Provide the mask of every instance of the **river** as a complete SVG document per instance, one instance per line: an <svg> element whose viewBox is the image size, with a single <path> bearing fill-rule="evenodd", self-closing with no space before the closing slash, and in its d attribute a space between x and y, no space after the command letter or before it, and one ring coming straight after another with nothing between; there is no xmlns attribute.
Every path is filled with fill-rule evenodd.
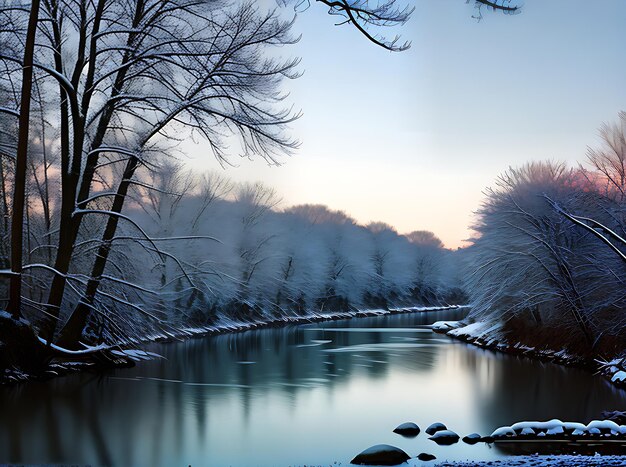
<svg viewBox="0 0 626 467"><path fill-rule="evenodd" d="M603 410L625 409L626 392L613 387L604 379L584 371L485 351L431 332L426 326L437 320L459 319L462 310L385 316L262 329L148 346L164 358L99 375L86 373L0 389L0 460L18 463L66 463L127 466L330 465L336 462L347 464L354 455L373 444L385 443L398 446L413 456L426 451L440 459L490 459L506 455L486 444L437 446L422 432L417 438L407 439L392 433L393 428L404 421L414 421L423 429L438 420L462 436L472 432L489 434L494 428L521 420L558 418L585 421L599 416Z"/></svg>

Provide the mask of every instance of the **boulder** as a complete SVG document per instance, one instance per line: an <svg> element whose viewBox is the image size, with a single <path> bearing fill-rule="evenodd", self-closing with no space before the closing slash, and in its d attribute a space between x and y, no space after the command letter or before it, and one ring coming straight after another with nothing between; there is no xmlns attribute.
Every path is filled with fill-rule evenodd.
<svg viewBox="0 0 626 467"><path fill-rule="evenodd" d="M429 461L434 460L437 458L433 455L428 453L420 453L417 457L418 460L423 461Z"/></svg>
<svg viewBox="0 0 626 467"><path fill-rule="evenodd" d="M406 452L396 447L384 444L380 444L371 447L363 451L354 458L351 462L352 464L365 465L397 465L406 462L410 457Z"/></svg>
<svg viewBox="0 0 626 467"><path fill-rule="evenodd" d="M434 435L437 431L446 430L447 430L447 427L442 423L437 422L432 424L425 430L426 433L430 435Z"/></svg>
<svg viewBox="0 0 626 467"><path fill-rule="evenodd" d="M481 443L482 442L490 444L494 442L494 438L490 436L485 436L480 439Z"/></svg>
<svg viewBox="0 0 626 467"><path fill-rule="evenodd" d="M394 429L393 432L401 435L405 437L416 437L420 433L420 429L417 424L411 422L403 423Z"/></svg>
<svg viewBox="0 0 626 467"><path fill-rule="evenodd" d="M473 445L481 441L481 435L477 433L472 433L462 438L462 441L466 443L467 444Z"/></svg>
<svg viewBox="0 0 626 467"><path fill-rule="evenodd" d="M432 436L429 439L435 442L440 445L449 445L457 443L459 440L459 436L452 431L448 430L439 430Z"/></svg>

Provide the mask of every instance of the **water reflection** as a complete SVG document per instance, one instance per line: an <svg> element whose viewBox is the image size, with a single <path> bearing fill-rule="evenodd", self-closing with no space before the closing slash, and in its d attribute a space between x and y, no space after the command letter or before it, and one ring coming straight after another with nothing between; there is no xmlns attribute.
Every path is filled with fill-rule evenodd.
<svg viewBox="0 0 626 467"><path fill-rule="evenodd" d="M422 435L410 440L391 433L394 426L411 419L423 427L440 420L462 435L475 431L487 433L496 427L523 419L590 419L606 409L624 409L626 394L613 388L602 379L581 371L500 355L467 346L430 332L423 326L437 319L458 319L459 312L401 315L252 331L151 347L166 358L102 376L85 374L12 388L0 388L0 461L34 463L81 463L149 466L194 465L262 465L329 464L335 461L348 462L361 448L380 443L395 444L413 455L425 450L445 459L493 458L503 454L484 445L439 447Z"/></svg>

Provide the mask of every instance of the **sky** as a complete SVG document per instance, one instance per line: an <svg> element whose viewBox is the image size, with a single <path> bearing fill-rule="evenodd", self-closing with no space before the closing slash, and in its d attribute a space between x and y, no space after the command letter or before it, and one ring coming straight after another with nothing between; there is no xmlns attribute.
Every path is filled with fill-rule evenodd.
<svg viewBox="0 0 626 467"><path fill-rule="evenodd" d="M411 20L400 31L403 38L412 42L410 50L396 54L377 47L349 26L334 26L338 19L328 16L323 6L313 2L309 9L298 14L294 32L303 35L300 42L283 53L301 57L302 78L287 83L291 101L304 115L292 125L292 135L302 142L300 148L277 168L259 160L230 159L236 166L224 169L208 154L203 143L187 143L188 162L193 168L218 170L236 181L260 181L275 188L282 197L282 206L306 203L322 204L345 211L361 223L384 221L403 233L419 230L432 230L450 249L462 246L471 235L470 229L485 188L492 185L499 173L532 160L584 161L587 146L599 145L598 127L604 122L616 121L619 110L626 110L626 63L624 59L626 0L585 1L581 0L526 0L520 15L504 15L485 10L481 21L474 20L475 8L463 0L418 0Z"/></svg>

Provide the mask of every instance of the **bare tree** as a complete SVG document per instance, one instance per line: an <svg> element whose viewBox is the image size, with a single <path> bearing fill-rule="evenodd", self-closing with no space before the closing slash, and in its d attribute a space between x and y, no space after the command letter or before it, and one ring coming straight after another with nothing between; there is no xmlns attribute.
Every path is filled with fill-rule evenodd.
<svg viewBox="0 0 626 467"><path fill-rule="evenodd" d="M604 144L602 148L588 148L587 155L588 161L596 175L591 181L595 183L603 183L608 195L615 198L621 202L623 202L626 196L626 112L620 112L619 117L619 122L612 124L603 124L600 129L600 135Z"/></svg>
<svg viewBox="0 0 626 467"><path fill-rule="evenodd" d="M19 118L19 128L15 163L14 190L12 201L11 246L11 273L9 303L7 309L15 319L19 319L21 315L23 232L25 200L26 177L28 158L29 132L33 74L33 66L35 50L35 40L39 17L40 0L33 0L30 9L22 65L22 73Z"/></svg>
<svg viewBox="0 0 626 467"><path fill-rule="evenodd" d="M410 46L410 42L406 41L402 42L400 36L396 35L389 39L385 35L378 33L381 29L398 27L403 25L410 19L416 8L411 3L395 0L316 0L314 1L328 7L328 13L333 16L337 16L341 18L337 25L350 25L373 43L387 50L396 52L407 50ZM482 9L486 8L508 14L517 14L522 7L510 0L466 0L467 3L473 2L477 12L475 18L482 19ZM298 10L307 9L311 4L311 0L277 0L284 4L295 3Z"/></svg>

